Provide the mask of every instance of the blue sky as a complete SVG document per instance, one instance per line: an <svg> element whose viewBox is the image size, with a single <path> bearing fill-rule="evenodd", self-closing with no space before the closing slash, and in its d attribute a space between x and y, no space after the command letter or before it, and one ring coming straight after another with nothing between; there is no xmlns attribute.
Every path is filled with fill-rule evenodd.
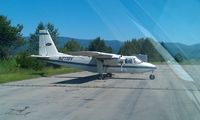
<svg viewBox="0 0 200 120"><path fill-rule="evenodd" d="M24 28L23 31L23 35L27 36L35 31L37 24L41 21L45 23L50 22L54 24L59 30L60 36L65 36L78 38L89 39L99 36L105 39L110 40L116 39L117 40L127 40L133 38L144 37L150 35L145 32L147 31L153 35L158 41L181 42L179 43L191 44L200 43L200 0L0 0L0 14L7 16L11 20L13 25L19 24L23 24ZM144 29L140 29L141 26Z"/></svg>

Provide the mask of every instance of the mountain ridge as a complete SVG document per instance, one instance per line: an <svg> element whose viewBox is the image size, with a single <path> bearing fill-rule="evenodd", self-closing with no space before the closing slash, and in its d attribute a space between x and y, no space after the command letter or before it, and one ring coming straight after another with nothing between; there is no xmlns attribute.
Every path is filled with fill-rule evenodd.
<svg viewBox="0 0 200 120"><path fill-rule="evenodd" d="M164 44L166 49L167 49L168 52L174 56L178 53L181 53L185 58L190 59L200 59L200 43L198 44L187 45L183 43L181 43L165 42ZM68 40L73 39L77 41L80 45L84 47L88 47L89 43L94 39L80 39L69 37L65 37L61 36L63 37L59 37L59 41L60 45L58 46L63 47L64 47L64 45ZM114 53L118 53L118 52L120 48L123 44L124 41L114 40L105 40L105 44L111 47L112 47Z"/></svg>
<svg viewBox="0 0 200 120"><path fill-rule="evenodd" d="M168 52L174 56L178 53L181 53L185 58L190 60L193 59L200 59L200 43L197 44L187 45L183 43L180 43L166 42L165 41L164 46L167 50ZM67 37L62 36L58 37L58 46L56 46L61 48L64 47L64 44L71 39L73 39L77 41L81 46L87 48L92 40L95 40L93 39L79 39L71 37ZM114 40L105 40L105 44L108 46L112 47L113 51L113 53L118 53L118 52L120 48L123 44L124 41ZM28 39L28 37L24 37L26 38L27 41ZM23 50L22 48L21 50Z"/></svg>
<svg viewBox="0 0 200 120"><path fill-rule="evenodd" d="M71 37L66 37L60 36L62 37L58 37L59 42L58 43L59 47L64 47L64 44L71 39L73 39L77 41L80 45L86 48L87 48L92 40L95 40L93 39L79 39ZM112 47L114 53L118 53L119 50L123 43L122 41L116 40L105 40L105 44L108 46Z"/></svg>

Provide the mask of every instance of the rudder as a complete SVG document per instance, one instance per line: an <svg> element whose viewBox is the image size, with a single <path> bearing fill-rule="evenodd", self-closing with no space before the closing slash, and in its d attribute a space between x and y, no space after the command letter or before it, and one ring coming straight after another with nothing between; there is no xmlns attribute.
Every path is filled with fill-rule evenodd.
<svg viewBox="0 0 200 120"><path fill-rule="evenodd" d="M59 54L59 53L49 33L48 30L39 30L39 55L42 56L55 56Z"/></svg>

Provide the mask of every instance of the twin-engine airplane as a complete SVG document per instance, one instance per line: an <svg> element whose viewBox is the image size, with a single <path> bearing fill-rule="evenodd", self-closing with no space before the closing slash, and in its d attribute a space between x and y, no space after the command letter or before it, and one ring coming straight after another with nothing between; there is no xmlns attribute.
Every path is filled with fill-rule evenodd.
<svg viewBox="0 0 200 120"><path fill-rule="evenodd" d="M73 52L70 54L71 55L58 52L58 51L48 31L46 30L40 30L39 33L39 55L32 55L30 56L35 57L43 60L50 63L60 65L73 67L81 69L86 71L95 72L99 73L99 78L103 80L106 76L111 77L113 72L114 73L137 73L152 72L149 77L151 79L155 79L155 75L153 73L156 68L156 66L150 63L144 62L143 62L135 56L125 56L114 54L100 52L92 51L85 51Z"/></svg>

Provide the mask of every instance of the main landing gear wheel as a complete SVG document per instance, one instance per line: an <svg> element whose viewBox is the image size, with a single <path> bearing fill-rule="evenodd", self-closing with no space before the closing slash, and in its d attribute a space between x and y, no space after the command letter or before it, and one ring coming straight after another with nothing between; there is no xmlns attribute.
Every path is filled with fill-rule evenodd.
<svg viewBox="0 0 200 120"><path fill-rule="evenodd" d="M149 77L149 79L154 80L155 79L155 75L151 74Z"/></svg>
<svg viewBox="0 0 200 120"><path fill-rule="evenodd" d="M101 74L99 76L99 80L104 80L105 79L105 75Z"/></svg>
<svg viewBox="0 0 200 120"><path fill-rule="evenodd" d="M107 73L106 76L107 77L111 78L112 77L112 73Z"/></svg>
<svg viewBox="0 0 200 120"><path fill-rule="evenodd" d="M104 78L101 76L98 77L99 80L103 80Z"/></svg>

